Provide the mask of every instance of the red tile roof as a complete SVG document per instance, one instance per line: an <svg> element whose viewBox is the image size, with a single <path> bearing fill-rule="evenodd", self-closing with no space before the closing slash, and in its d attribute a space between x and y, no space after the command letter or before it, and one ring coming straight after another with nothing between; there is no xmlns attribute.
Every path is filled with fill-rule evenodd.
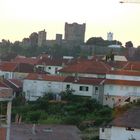
<svg viewBox="0 0 140 140"><path fill-rule="evenodd" d="M3 87L7 88L8 87L9 87L7 84L2 81L0 81L0 88Z"/></svg>
<svg viewBox="0 0 140 140"><path fill-rule="evenodd" d="M116 117L110 124L111 125L120 127L124 127L126 128L128 127L133 129L137 128L140 129L140 118L139 120L140 112L140 107L134 107L128 110L122 114Z"/></svg>
<svg viewBox="0 0 140 140"><path fill-rule="evenodd" d="M138 61L125 61L127 62L121 61L113 61L107 62L105 61L103 62L109 65L114 68L123 70L127 70L140 71L140 62Z"/></svg>
<svg viewBox="0 0 140 140"><path fill-rule="evenodd" d="M12 72L16 69L17 65L17 63L11 62L1 62L0 65L0 70L4 71L8 71Z"/></svg>
<svg viewBox="0 0 140 140"><path fill-rule="evenodd" d="M135 76L140 76L140 72L139 71L125 70L112 70L106 73L108 74L121 75Z"/></svg>
<svg viewBox="0 0 140 140"><path fill-rule="evenodd" d="M31 80L37 80L52 81L67 82L78 84L84 84L97 85L101 84L101 83L104 79L95 78L81 77L77 78L69 76L68 77L56 76L41 74L29 74L26 79Z"/></svg>
<svg viewBox="0 0 140 140"><path fill-rule="evenodd" d="M36 58L28 58L24 56L18 56L13 60L12 61L12 62L21 63L25 63L35 65L38 61L40 59Z"/></svg>
<svg viewBox="0 0 140 140"><path fill-rule="evenodd" d="M12 93L12 89L10 88L0 88L0 99L7 98L12 98L13 94Z"/></svg>
<svg viewBox="0 0 140 140"><path fill-rule="evenodd" d="M140 62L138 61L130 61L122 68L125 70L131 70L140 71Z"/></svg>
<svg viewBox="0 0 140 140"><path fill-rule="evenodd" d="M29 64L25 63L18 63L16 68L15 68L14 72L28 73L33 73L34 71L34 65Z"/></svg>
<svg viewBox="0 0 140 140"><path fill-rule="evenodd" d="M88 60L84 60L86 61L82 61L78 63L70 65L58 71L61 71L59 72L72 73L77 73L75 72L79 73L83 73L96 74L104 74L110 70L111 70L111 67L104 63L105 62L98 61Z"/></svg>
<svg viewBox="0 0 140 140"><path fill-rule="evenodd" d="M9 82L13 84L17 87L22 87L23 85L24 84L20 81L22 80L14 79L8 79Z"/></svg>
<svg viewBox="0 0 140 140"><path fill-rule="evenodd" d="M119 85L123 85L134 86L140 86L140 81L135 81L121 80L116 80L106 79L104 83L105 84Z"/></svg>
<svg viewBox="0 0 140 140"><path fill-rule="evenodd" d="M18 72L29 73L34 72L34 66L30 64L25 63L21 63L9 62L1 62L0 65L0 69L1 71L14 72Z"/></svg>
<svg viewBox="0 0 140 140"><path fill-rule="evenodd" d="M105 61L103 62L109 65L114 68L119 69L121 69L129 62L125 61L111 61L107 62Z"/></svg>
<svg viewBox="0 0 140 140"><path fill-rule="evenodd" d="M30 74L26 77L26 79L31 80L38 80L51 81L60 81L58 82L64 81L65 77L61 76L51 75L43 74L39 74L33 73L35 74L32 73Z"/></svg>
<svg viewBox="0 0 140 140"><path fill-rule="evenodd" d="M105 79L101 79L97 78L99 79L93 78L80 78L74 81L74 83L80 84L84 84L97 85L101 84L101 82Z"/></svg>
<svg viewBox="0 0 140 140"><path fill-rule="evenodd" d="M63 66L61 65L66 64L70 61L67 59L58 59L54 58L50 59L52 58L46 58L48 59L43 60L45 59L40 59L37 64L41 64L42 65L43 64L47 66Z"/></svg>
<svg viewBox="0 0 140 140"><path fill-rule="evenodd" d="M64 82L69 82L77 84L85 84L94 85L98 85L102 83L103 80L104 82L104 79L99 78L95 78L83 77L79 77L77 78L69 76L65 78Z"/></svg>

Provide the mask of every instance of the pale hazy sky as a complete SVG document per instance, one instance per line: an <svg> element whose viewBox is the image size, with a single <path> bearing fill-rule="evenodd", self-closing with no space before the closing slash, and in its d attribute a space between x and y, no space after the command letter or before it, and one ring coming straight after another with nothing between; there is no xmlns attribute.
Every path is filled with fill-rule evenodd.
<svg viewBox="0 0 140 140"><path fill-rule="evenodd" d="M131 40L135 46L140 45L140 4L120 4L118 0L0 0L0 40L4 38L4 39L8 39L11 41L19 40L21 41L24 37L28 37L32 32L37 32L44 29L47 31L47 39L54 39L56 33L60 33L64 35L64 26L65 22L71 23L78 22L79 24L86 23L86 34L85 41L91 37L97 37L101 36L103 39L107 39L107 32L114 32L114 39L121 41L124 45L126 41Z"/></svg>

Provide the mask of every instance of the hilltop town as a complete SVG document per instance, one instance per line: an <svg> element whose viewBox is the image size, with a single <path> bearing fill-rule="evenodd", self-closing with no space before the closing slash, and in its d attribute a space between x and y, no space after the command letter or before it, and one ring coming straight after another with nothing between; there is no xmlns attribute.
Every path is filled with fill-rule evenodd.
<svg viewBox="0 0 140 140"><path fill-rule="evenodd" d="M66 129L71 130L73 134L66 133L66 135L73 135L73 139L77 140L82 138L75 136L79 130L73 126L67 128L63 128L62 124L67 124L76 125L80 128L85 128L85 126L91 126L95 125L99 127L104 123L109 124L107 128L100 128L100 139L113 140L109 137L113 135L115 138L115 131L120 132L121 122L124 128L127 128L127 133L134 131L129 137L137 139L140 137L139 130L140 132L140 125L133 125L125 123L121 121L120 125L116 125L115 120L111 125L119 128L112 127L112 132L109 128L112 126L108 123L113 119L112 116L113 109L129 104L133 104L139 103L140 95L140 47L135 48L130 40L123 46L121 42L113 39L113 33L107 33L107 39L105 40L101 37L91 37L85 43L85 38L86 24L71 23L73 24L65 23L65 35L63 40L62 38L62 34L56 34L56 40L47 40L47 32L44 30L32 33L28 38L24 38L21 42L17 41L13 43L3 39L0 45L0 94L0 101L5 104L1 106L0 123L1 123L0 134L0 139L5 140L6 136L10 135L10 131L9 127L14 123L11 138L15 140L14 136L14 132L17 132L17 138L18 136L18 129L16 125L23 125L20 129L26 134L28 128L32 129L33 138L35 138L37 126L33 125L55 123L60 125L57 129L58 137L60 134L59 129ZM41 131L55 131L54 126L49 126L53 128L45 130L45 126L38 126L38 134L43 135L42 140L47 136ZM135 111L139 113L140 108L133 109L131 115L133 111L136 118ZM7 113L5 102L7 103ZM29 127L26 123L30 123ZM5 128L7 128L7 132L5 132ZM95 138L99 138L98 134ZM128 135L124 135L125 139ZM122 127L124 133L126 133Z"/></svg>

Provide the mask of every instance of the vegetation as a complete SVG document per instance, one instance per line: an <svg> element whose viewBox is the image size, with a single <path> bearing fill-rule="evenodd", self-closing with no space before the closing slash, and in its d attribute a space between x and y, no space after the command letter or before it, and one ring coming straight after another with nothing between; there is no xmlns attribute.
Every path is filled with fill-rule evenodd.
<svg viewBox="0 0 140 140"><path fill-rule="evenodd" d="M112 109L106 106L105 107L101 105L95 100L87 97L83 97L77 96L71 94L67 94L63 93L62 96L62 100L60 101L53 101L52 98L52 94L48 94L34 102L29 102L23 103L25 102L19 102L19 105L17 105L18 101L14 100L13 105L12 115L13 121L15 117L18 113L22 117L22 121L26 122L27 123L42 123L51 124L49 123L56 124L72 124L76 125L82 129L86 128L87 126L91 124L92 125L99 126L100 124L109 122L112 118Z"/></svg>
<svg viewBox="0 0 140 140"><path fill-rule="evenodd" d="M92 37L88 39L86 43L88 45L92 45L103 46L114 45L119 44L117 45L122 45L122 43L120 41L114 40L111 41L105 40L101 37Z"/></svg>
<svg viewBox="0 0 140 140"><path fill-rule="evenodd" d="M4 40L4 38L0 44L0 58L1 60L5 60L7 61L12 59L16 57L16 55L23 55L27 57L30 57L37 56L42 53L45 52L46 52L54 57L61 57L65 55L69 56L73 56L76 57L80 55L81 51L81 50L80 46L72 46L70 47L62 46L55 44L54 45L50 47L51 46L44 46L38 47L38 44L37 46L36 41L32 41L31 44L30 44L27 46L18 41L16 41L13 43L12 43L8 40Z"/></svg>
<svg viewBox="0 0 140 140"><path fill-rule="evenodd" d="M82 131L81 136L83 140L98 140L99 138L99 126L104 125L109 122L115 117L122 114L123 113L129 109L135 106L140 106L140 100L138 100L138 102L132 104L132 103L127 104L121 107L118 107L114 109L112 109L107 106L103 106L100 104L95 100L88 97L84 97L73 95L71 91L70 93L69 91L67 92L61 93L62 100L61 101L57 101L53 100L53 94L49 93L45 95L46 96L40 98L36 101L32 102L24 102L24 98L23 97L19 97L13 101L12 120L15 121L15 118L17 114L22 117L22 121L26 123L30 123L49 124L70 124L77 125L80 129ZM18 102L20 98L22 102Z"/></svg>

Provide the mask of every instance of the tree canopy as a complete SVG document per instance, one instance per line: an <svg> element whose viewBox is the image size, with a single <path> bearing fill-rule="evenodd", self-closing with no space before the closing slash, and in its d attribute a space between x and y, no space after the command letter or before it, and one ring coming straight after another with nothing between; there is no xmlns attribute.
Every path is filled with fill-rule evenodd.
<svg viewBox="0 0 140 140"><path fill-rule="evenodd" d="M105 40L101 37L92 37L88 39L86 43L88 45L92 45L103 46L114 45L118 44L116 45L121 45L123 44L119 41L115 40L109 41L110 40Z"/></svg>

